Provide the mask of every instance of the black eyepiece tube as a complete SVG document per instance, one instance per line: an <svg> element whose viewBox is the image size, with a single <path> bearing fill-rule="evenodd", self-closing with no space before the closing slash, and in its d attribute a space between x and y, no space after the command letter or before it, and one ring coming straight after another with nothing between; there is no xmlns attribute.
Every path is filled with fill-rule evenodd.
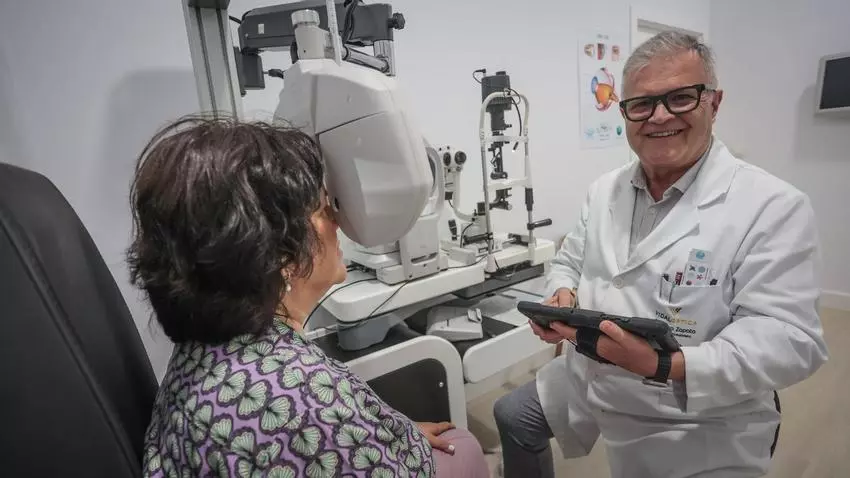
<svg viewBox="0 0 850 478"><path fill-rule="evenodd" d="M464 244L468 244L489 240L491 236L487 233L483 233L475 235L464 238Z"/></svg>

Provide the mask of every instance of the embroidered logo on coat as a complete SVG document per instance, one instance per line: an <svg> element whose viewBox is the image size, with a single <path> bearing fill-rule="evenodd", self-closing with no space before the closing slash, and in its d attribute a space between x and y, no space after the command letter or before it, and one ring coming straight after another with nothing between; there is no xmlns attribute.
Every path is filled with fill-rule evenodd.
<svg viewBox="0 0 850 478"><path fill-rule="evenodd" d="M679 307L669 307L667 313L656 310L656 318L664 321L670 324L674 335L681 338L691 338L696 332L695 328L698 322L694 320L683 317L680 314L683 308Z"/></svg>

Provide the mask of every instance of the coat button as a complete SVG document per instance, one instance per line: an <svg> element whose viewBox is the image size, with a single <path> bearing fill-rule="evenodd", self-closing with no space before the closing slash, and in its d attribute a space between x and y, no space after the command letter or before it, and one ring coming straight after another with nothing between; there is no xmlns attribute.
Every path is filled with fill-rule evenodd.
<svg viewBox="0 0 850 478"><path fill-rule="evenodd" d="M620 289L624 286L624 282L622 278L618 277L613 280L613 284L615 288Z"/></svg>

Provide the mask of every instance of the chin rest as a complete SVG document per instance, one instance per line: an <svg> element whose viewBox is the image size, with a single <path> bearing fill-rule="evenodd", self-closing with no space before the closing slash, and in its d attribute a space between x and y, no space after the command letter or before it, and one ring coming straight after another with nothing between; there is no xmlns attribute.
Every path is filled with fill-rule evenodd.
<svg viewBox="0 0 850 478"><path fill-rule="evenodd" d="M0 162L0 373L3 383L0 398L0 453L3 475L16 476L78 476L115 478L141 476L143 442L158 384L127 305L94 242L65 198L45 176Z"/></svg>

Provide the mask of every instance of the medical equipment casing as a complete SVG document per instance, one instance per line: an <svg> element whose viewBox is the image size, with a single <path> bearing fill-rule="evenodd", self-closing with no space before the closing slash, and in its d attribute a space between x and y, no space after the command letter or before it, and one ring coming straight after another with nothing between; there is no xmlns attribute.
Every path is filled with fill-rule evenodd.
<svg viewBox="0 0 850 478"><path fill-rule="evenodd" d="M306 33L297 26L296 33L299 40L299 60L286 71L286 86L282 91L275 116L306 132L317 139L327 168L327 186L330 201L341 229L350 239L366 247L377 246L394 241L408 233L419 217L434 183L428 163L425 145L413 118L408 113L394 79L374 70L325 58L324 36L319 36L320 45L312 50L304 45L304 40L315 39L310 30L311 23L306 23ZM319 57L301 57L305 53L319 53ZM313 12L316 25L319 16Z"/></svg>

